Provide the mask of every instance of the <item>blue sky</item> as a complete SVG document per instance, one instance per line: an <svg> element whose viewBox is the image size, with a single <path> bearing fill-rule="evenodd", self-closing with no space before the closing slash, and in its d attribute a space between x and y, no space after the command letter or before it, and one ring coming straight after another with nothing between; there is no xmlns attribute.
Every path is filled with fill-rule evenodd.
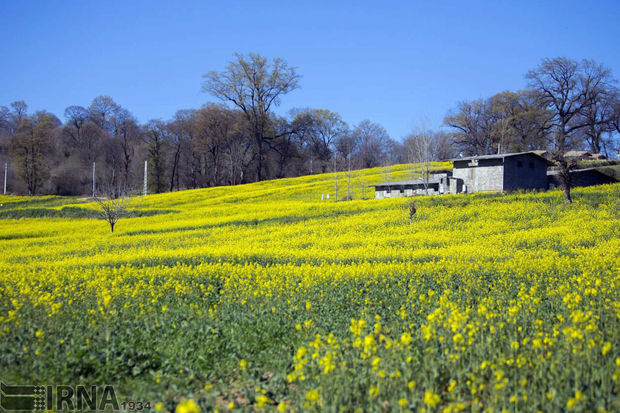
<svg viewBox="0 0 620 413"><path fill-rule="evenodd" d="M295 107L325 108L338 112L351 125L366 118L379 123L397 140L419 127L439 128L446 113L460 101L484 97L503 90L524 88L524 74L546 57L592 58L610 67L617 79L620 75L620 1L308 1L22 1L0 0L0 106L22 98L32 110L47 109L62 118L64 108L70 105L88 105L96 95L107 94L143 121L155 118L169 119L177 109L196 108L215 99L201 91L202 75L210 70L222 70L235 52L256 52L269 57L279 56L298 69L302 87L283 98L277 112L283 114Z"/></svg>

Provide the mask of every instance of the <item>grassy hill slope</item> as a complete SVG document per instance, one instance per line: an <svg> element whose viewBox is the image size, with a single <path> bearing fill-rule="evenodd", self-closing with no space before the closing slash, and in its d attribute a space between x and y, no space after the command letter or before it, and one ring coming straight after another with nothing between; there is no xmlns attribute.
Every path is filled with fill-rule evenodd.
<svg viewBox="0 0 620 413"><path fill-rule="evenodd" d="M95 206L84 199L55 197L0 197L0 369L4 382L114 384L121 398L150 401L161 410L172 410L185 399L193 400L203 409L355 410L442 409L446 411L500 409L525 411L570 409L618 411L620 367L620 258L620 184L574 190L575 204L566 206L560 192L417 197L418 213L409 225L405 199L361 200L363 187L386 180L385 170L357 171L352 181L354 201L333 202L334 175L329 174L148 196L137 202L133 216L120 220L113 235L105 222L89 218ZM391 168L391 180L407 179L411 174L404 165ZM339 198L346 195L345 177L339 174ZM333 200L321 201L321 194L330 192Z"/></svg>

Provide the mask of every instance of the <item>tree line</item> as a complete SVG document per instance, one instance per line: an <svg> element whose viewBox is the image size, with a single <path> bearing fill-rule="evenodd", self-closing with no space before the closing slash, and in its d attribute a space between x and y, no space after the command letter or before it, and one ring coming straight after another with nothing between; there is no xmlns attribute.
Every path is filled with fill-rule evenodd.
<svg viewBox="0 0 620 413"><path fill-rule="evenodd" d="M527 88L519 91L506 91L484 99L462 102L443 121L451 130L451 141L463 155L482 155L503 152L517 152L544 149L561 156L569 150L578 149L613 157L619 152L618 135L620 131L620 93L610 70L603 65L591 60L578 61L566 58L544 59L540 65L526 74Z"/></svg>
<svg viewBox="0 0 620 413"><path fill-rule="evenodd" d="M521 91L500 93L489 98L461 103L445 117L443 130L430 131L422 129L401 140L392 139L381 125L366 119L350 127L339 114L327 109L297 108L282 116L273 112L284 96L299 87L300 75L279 57L271 60L257 54L237 54L223 71L204 74L203 90L221 102L194 109L180 110L168 121L157 119L142 123L109 96L98 96L87 106L68 106L63 121L47 111L29 112L25 102L19 101L0 107L0 161L8 165L8 192L22 194L91 195L94 179L98 190L116 197L142 188L145 160L148 164L148 191L152 193L224 185L231 185L292 176L433 160L443 160L463 155L474 155L542 149L558 152L584 148L610 156L618 150L617 136L620 131L620 101L616 81L605 66L586 60L579 62L563 58L543 60L539 67L527 73L528 87Z"/></svg>

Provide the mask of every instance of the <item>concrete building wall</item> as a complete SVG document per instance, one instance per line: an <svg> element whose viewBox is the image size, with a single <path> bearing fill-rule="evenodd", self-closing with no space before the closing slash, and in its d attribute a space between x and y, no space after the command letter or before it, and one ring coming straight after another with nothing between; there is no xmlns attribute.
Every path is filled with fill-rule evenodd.
<svg viewBox="0 0 620 413"><path fill-rule="evenodd" d="M395 198L402 197L410 197L416 195L426 195L427 191L419 185L394 185L389 187L381 185L377 185L375 188L375 199ZM428 186L428 195L435 195L440 194L439 188L439 184L433 183Z"/></svg>
<svg viewBox="0 0 620 413"><path fill-rule="evenodd" d="M512 191L521 189L530 190L545 190L547 187L547 165L544 160L536 156L524 154L525 155L508 157L504 159L504 191Z"/></svg>
<svg viewBox="0 0 620 413"><path fill-rule="evenodd" d="M454 194L460 193L463 192L463 180L454 177L450 177L452 178L449 178L449 193Z"/></svg>
<svg viewBox="0 0 620 413"><path fill-rule="evenodd" d="M483 159L475 161L454 161L453 177L462 179L468 193L481 192L499 192L503 191L504 178L503 175L503 164L502 159Z"/></svg>

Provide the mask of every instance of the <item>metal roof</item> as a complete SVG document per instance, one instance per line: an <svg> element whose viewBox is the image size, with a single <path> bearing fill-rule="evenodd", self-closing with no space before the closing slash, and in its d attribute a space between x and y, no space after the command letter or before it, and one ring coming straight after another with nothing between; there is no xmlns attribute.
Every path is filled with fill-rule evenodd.
<svg viewBox="0 0 620 413"><path fill-rule="evenodd" d="M439 184L440 182L440 178L435 177L431 177L426 181L422 179L409 180L403 181L397 181L386 183L384 183L369 185L374 187L379 186L391 186L414 185L423 185L425 182L429 184Z"/></svg>
<svg viewBox="0 0 620 413"><path fill-rule="evenodd" d="M486 159L502 159L510 157L525 155L529 155L537 157L543 159L549 166L554 164L542 156L533 151L526 151L528 152L510 153L498 154L486 155L474 156L449 159L453 162L460 161L464 161Z"/></svg>

